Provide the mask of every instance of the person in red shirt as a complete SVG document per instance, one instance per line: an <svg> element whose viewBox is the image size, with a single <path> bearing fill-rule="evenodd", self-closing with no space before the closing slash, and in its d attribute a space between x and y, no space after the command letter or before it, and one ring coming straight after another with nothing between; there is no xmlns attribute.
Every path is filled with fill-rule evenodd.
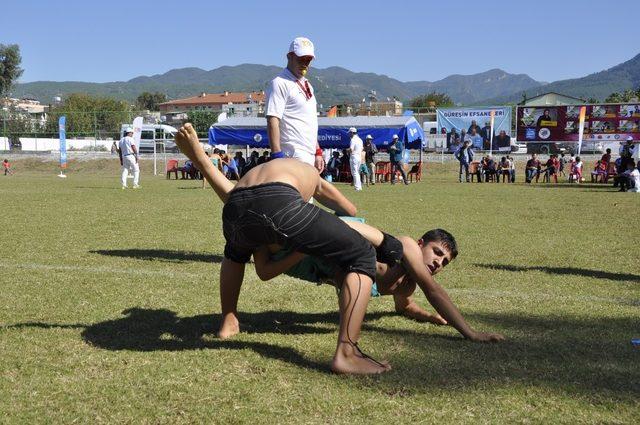
<svg viewBox="0 0 640 425"><path fill-rule="evenodd" d="M3 163L4 175L12 175L13 173L13 171L11 169L10 163L9 163L8 159L4 159Z"/></svg>

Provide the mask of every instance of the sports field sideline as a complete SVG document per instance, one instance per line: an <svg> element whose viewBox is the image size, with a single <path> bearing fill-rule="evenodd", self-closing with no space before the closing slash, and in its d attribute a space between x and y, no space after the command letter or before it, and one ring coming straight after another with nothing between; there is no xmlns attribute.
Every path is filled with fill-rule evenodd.
<svg viewBox="0 0 640 425"><path fill-rule="evenodd" d="M30 159L12 161L16 175L0 179L0 193L3 201L0 302L0 422L290 423L577 422L638 423L640 419L640 347L633 347L631 339L640 337L640 237L637 230L640 195L614 192L608 185L524 184L522 171L516 184L457 184L456 164L429 164L423 182L405 186L376 185L356 194L350 186L338 184L368 222L395 235L421 236L426 230L440 226L456 235L461 255L437 277L474 329L504 333L506 342L481 346L462 339L454 329L417 323L393 314L393 301L384 297L371 300L360 345L372 356L389 360L394 370L379 377L344 377L328 372L338 324L336 291L328 285L317 287L284 276L262 283L249 266L241 296L242 334L227 342L214 338L219 319L218 276L224 241L221 231L221 205L211 190L200 190L200 182L150 176L151 163L143 161L142 190L120 190L117 160L71 162L67 180L57 178L56 164ZM423 307L429 304L421 293L416 299Z"/></svg>

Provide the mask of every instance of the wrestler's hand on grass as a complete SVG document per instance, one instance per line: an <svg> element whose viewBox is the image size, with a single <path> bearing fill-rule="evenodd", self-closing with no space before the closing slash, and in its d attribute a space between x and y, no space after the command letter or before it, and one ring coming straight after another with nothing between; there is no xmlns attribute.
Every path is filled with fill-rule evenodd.
<svg viewBox="0 0 640 425"><path fill-rule="evenodd" d="M505 339L503 335L496 333L492 333L478 332L474 331L471 335L466 338L474 342L499 342Z"/></svg>

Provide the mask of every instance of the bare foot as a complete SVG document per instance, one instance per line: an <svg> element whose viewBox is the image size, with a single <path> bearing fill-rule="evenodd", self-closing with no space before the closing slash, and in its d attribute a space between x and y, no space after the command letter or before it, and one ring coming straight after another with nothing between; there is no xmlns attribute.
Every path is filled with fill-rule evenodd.
<svg viewBox="0 0 640 425"><path fill-rule="evenodd" d="M185 123L179 130L175 135L175 143L179 148L181 152L191 159L195 157L196 153L199 153L202 149L198 138L197 133L193 127L190 123Z"/></svg>
<svg viewBox="0 0 640 425"><path fill-rule="evenodd" d="M391 366L385 361L378 363L371 359L362 356L354 346L348 343L339 343L336 353L332 362L331 370L336 373L343 374L380 374L391 370Z"/></svg>
<svg viewBox="0 0 640 425"><path fill-rule="evenodd" d="M226 339L232 337L240 332L239 323L237 316L233 313L229 313L224 316L218 332L218 337L222 339Z"/></svg>

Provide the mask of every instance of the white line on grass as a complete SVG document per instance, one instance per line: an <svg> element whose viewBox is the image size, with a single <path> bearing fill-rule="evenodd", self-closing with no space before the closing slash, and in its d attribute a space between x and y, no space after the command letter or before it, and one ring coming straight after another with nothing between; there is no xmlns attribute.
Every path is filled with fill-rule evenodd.
<svg viewBox="0 0 640 425"><path fill-rule="evenodd" d="M526 301L583 302L591 302L608 303L632 305L640 305L640 299L631 299L616 297L605 297L582 295L571 295L553 294L540 292L530 293L523 293L519 291L496 290L486 289L454 288L447 288L447 291L453 294L468 295L483 298L505 298L518 299ZM36 270L70 271L74 271L100 274L104 273L145 276L180 277L197 278L205 278L213 276L208 273L175 272L167 270L144 270L128 268L119 268L99 266L97 267L39 264L35 263L14 263L0 262L0 267L6 268Z"/></svg>
<svg viewBox="0 0 640 425"><path fill-rule="evenodd" d="M4 268L38 270L67 271L74 271L100 274L105 273L130 275L147 276L183 277L196 278L209 274L182 272L184 271L177 272L166 270L150 270L112 267L98 266L96 267L82 266L55 265L31 263L12 263L0 262L0 267Z"/></svg>

